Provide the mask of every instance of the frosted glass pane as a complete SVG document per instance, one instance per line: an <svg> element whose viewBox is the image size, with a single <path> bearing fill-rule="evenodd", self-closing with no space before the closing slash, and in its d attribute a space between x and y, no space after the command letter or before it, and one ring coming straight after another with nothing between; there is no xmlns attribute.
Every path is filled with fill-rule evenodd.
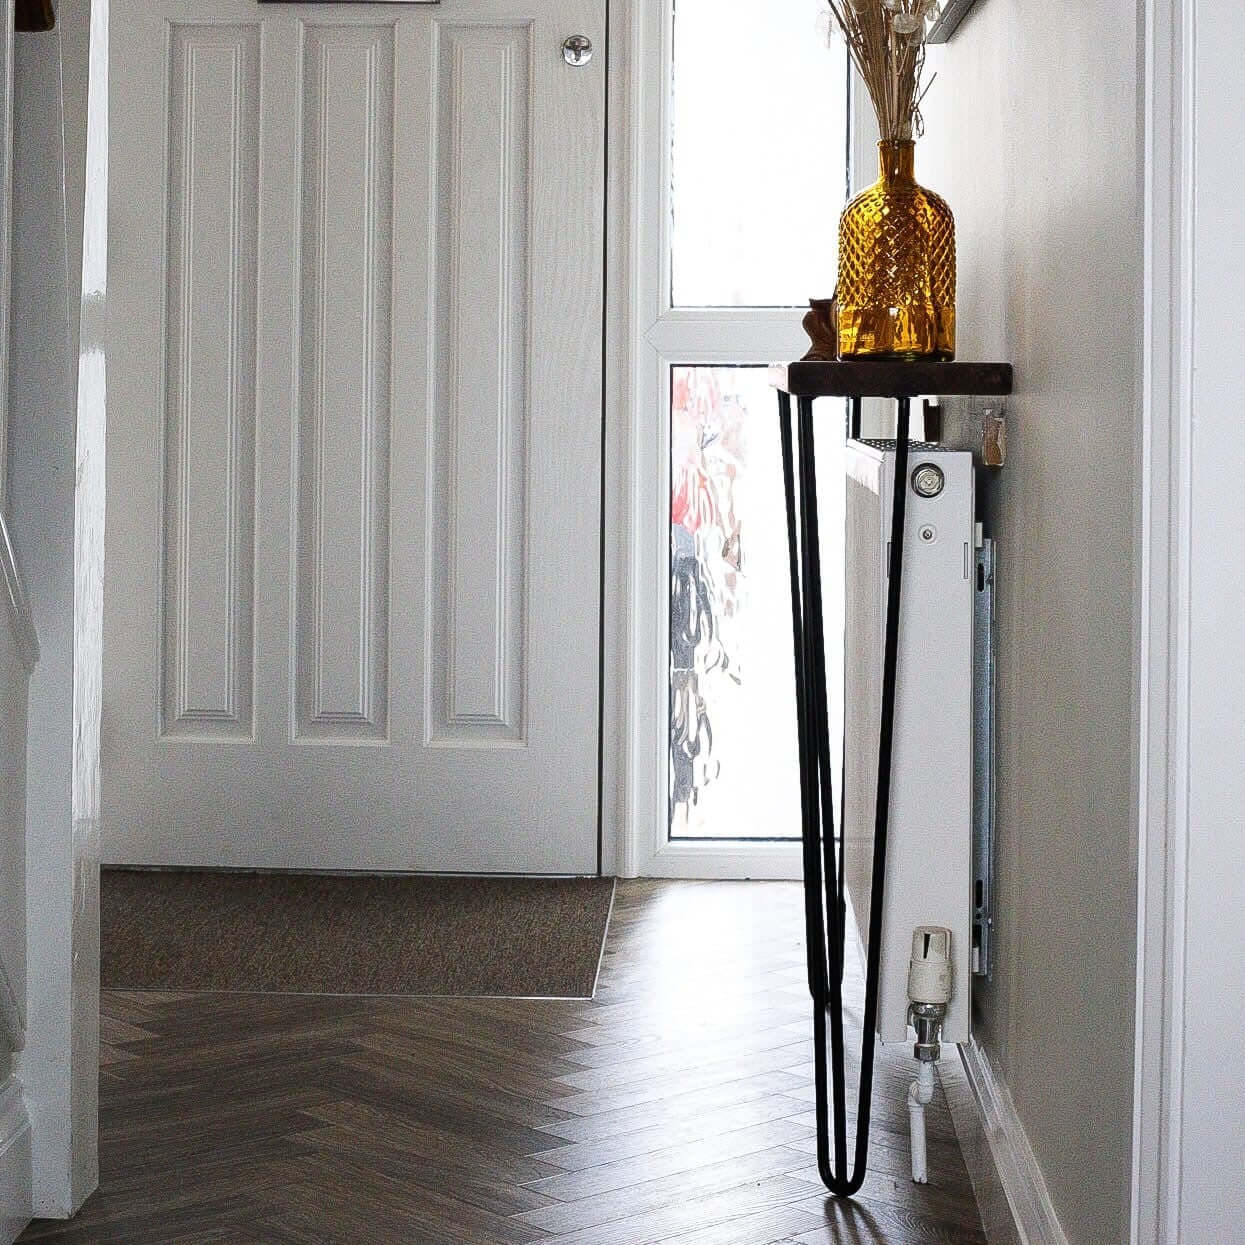
<svg viewBox="0 0 1245 1245"><path fill-rule="evenodd" d="M672 298L674 306L798 306L811 297L831 297L835 282L837 221L845 198L847 149L847 63L841 39L827 47L823 0L675 0L672 135Z"/></svg>
<svg viewBox="0 0 1245 1245"><path fill-rule="evenodd" d="M785 517L775 396L762 368L672 367L670 837L675 838L764 839L800 837L799 789Z"/></svg>

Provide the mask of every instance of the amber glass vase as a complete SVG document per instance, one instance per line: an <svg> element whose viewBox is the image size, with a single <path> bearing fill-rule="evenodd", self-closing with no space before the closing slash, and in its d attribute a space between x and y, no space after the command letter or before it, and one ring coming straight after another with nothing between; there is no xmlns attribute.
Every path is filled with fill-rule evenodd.
<svg viewBox="0 0 1245 1245"><path fill-rule="evenodd" d="M849 202L840 219L837 300L838 355L842 359L953 359L955 351L955 242L953 215L943 199L915 183L913 141L884 141L879 144L880 180Z"/></svg>

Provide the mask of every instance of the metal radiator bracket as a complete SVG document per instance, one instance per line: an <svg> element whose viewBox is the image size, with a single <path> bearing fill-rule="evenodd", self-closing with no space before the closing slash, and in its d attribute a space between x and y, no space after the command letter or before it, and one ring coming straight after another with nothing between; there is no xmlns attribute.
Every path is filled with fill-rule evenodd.
<svg viewBox="0 0 1245 1245"><path fill-rule="evenodd" d="M991 978L994 911L996 794L996 667L997 633L995 611L997 557L994 540L978 535L975 561L973 699L973 975Z"/></svg>

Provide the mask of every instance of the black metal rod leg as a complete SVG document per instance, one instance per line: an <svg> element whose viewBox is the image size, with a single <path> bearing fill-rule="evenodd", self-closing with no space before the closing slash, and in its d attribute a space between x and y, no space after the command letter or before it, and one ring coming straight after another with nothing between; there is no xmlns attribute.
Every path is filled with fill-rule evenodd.
<svg viewBox="0 0 1245 1245"><path fill-rule="evenodd" d="M829 717L820 543L820 529L815 447L816 441L812 399L802 398L799 402L799 441L801 505L801 543L806 555L806 566L803 580L806 680L816 745L822 818L821 837L824 865L825 909L830 931L829 966L843 965L842 926L836 915L840 896L838 870L834 853L835 827L832 771L830 762Z"/></svg>
<svg viewBox="0 0 1245 1245"><path fill-rule="evenodd" d="M910 401L900 398L897 426L874 849L863 1041L853 1171L847 1175L845 1076L842 993L844 934L842 919L844 849L835 858L833 796L830 768L814 436L811 399L800 399L798 505L789 395L780 393L779 405L789 546L801 791L806 938L810 992L813 997L818 1167L823 1182L834 1196L849 1196L860 1189L867 1170L886 859L905 522ZM830 1097L833 1093L834 1163L830 1158ZM829 946L826 940L826 914L830 917ZM827 1011L830 1031L827 1052Z"/></svg>
<svg viewBox="0 0 1245 1245"><path fill-rule="evenodd" d="M875 1034L878 1003L887 843L889 826L897 668L901 614L903 561L907 495L910 422L910 399L901 397L898 402L887 596L879 750L872 871L861 1072L861 1091L858 1109L855 1168L850 1192L855 1192L863 1182L866 1169L875 1048Z"/></svg>
<svg viewBox="0 0 1245 1245"><path fill-rule="evenodd" d="M797 499L789 394L779 393L779 408L787 518L795 667L795 684L799 748L802 817L802 847L805 913L806 956L814 1016L815 1099L818 1167L823 1179L832 1178L829 1151L830 1132L826 1019L829 1003L821 882L818 752L810 696L811 671L805 615L805 592L809 581L805 519L808 490L802 477ZM802 443L801 466L805 457Z"/></svg>
<svg viewBox="0 0 1245 1245"><path fill-rule="evenodd" d="M804 634L805 702L812 730L812 753L816 768L816 784L821 814L818 832L822 857L814 871L806 870L805 887L818 893L817 918L817 954L826 958L829 993L830 1078L834 1107L833 1113L835 1168L842 1174L847 1162L845 1067L842 995L843 965L842 925L837 918L838 877L834 846L834 806L830 760L816 458L812 398L800 398L799 407L800 508ZM825 918L829 921L830 935L827 946ZM824 915L821 904L824 867Z"/></svg>
<svg viewBox="0 0 1245 1245"><path fill-rule="evenodd" d="M821 904L819 888L806 885L810 870L816 870L818 812L817 805L815 746L809 713L801 584L799 531L796 516L797 506L790 395L779 392L779 420L786 502L792 611L796 705L802 817L801 834L805 884L805 930L809 987L816 1011L824 1010L827 998L827 987L821 935Z"/></svg>

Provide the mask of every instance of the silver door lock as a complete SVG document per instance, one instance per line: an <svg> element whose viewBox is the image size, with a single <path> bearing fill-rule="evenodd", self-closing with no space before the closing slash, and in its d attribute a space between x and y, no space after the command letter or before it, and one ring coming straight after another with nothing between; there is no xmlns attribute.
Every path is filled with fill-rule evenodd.
<svg viewBox="0 0 1245 1245"><path fill-rule="evenodd" d="M573 67L581 67L588 64L592 59L594 50L591 39L581 33L567 37L562 46L563 57L567 64Z"/></svg>

